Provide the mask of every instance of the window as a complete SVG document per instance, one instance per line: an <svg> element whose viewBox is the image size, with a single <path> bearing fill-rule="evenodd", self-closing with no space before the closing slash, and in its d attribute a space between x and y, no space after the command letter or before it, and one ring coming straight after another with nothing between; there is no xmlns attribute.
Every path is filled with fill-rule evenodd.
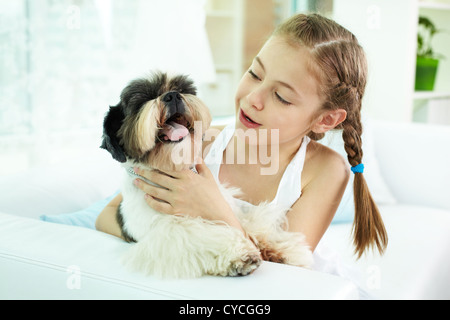
<svg viewBox="0 0 450 320"><path fill-rule="evenodd" d="M145 75L150 70L174 71L191 75L198 86L213 81L215 73L205 29L204 0L0 0L0 113L0 162L13 165L30 166L40 162L48 163L64 154L69 157L75 149L89 148L100 145L103 117L109 106L117 104L121 90L131 79Z"/></svg>

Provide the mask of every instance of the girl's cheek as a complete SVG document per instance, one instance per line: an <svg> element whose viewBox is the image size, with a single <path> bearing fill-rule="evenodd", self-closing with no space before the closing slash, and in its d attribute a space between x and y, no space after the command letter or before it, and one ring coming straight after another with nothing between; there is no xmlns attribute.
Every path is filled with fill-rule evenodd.
<svg viewBox="0 0 450 320"><path fill-rule="evenodd" d="M236 90L235 98L236 100L240 100L241 97L243 93L245 85L243 82L243 80L241 80L238 85L237 89Z"/></svg>
<svg viewBox="0 0 450 320"><path fill-rule="evenodd" d="M243 102L243 100L245 96L243 93L243 89L242 91L240 87L238 87L235 97L235 111L238 111L240 107Z"/></svg>

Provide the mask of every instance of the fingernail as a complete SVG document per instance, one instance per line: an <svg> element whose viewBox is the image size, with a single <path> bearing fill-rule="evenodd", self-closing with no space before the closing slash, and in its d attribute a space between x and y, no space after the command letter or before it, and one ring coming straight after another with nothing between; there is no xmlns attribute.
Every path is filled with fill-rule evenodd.
<svg viewBox="0 0 450 320"><path fill-rule="evenodd" d="M139 173L140 170L139 167L135 166L137 167L134 167L133 169L135 173Z"/></svg>
<svg viewBox="0 0 450 320"><path fill-rule="evenodd" d="M139 179L135 179L133 182L135 186L138 186L139 184Z"/></svg>

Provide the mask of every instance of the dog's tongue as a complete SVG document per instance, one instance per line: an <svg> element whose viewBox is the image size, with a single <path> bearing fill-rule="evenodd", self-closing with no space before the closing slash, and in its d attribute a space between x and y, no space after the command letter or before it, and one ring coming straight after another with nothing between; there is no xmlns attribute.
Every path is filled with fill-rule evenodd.
<svg viewBox="0 0 450 320"><path fill-rule="evenodd" d="M163 127L162 132L164 135L164 140L177 141L178 141L187 136L189 133L188 129L184 126L175 122L167 122Z"/></svg>

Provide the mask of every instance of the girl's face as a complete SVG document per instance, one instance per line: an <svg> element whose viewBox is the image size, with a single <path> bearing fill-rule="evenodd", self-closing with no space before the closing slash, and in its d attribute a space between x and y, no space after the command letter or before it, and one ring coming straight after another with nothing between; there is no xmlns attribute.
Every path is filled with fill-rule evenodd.
<svg viewBox="0 0 450 320"><path fill-rule="evenodd" d="M241 80L236 93L236 128L245 130L252 129L279 129L279 143L287 142L294 139L298 140L310 131L313 119L319 110L321 103L318 91L318 83L308 70L307 65L310 61L308 50L299 46L293 47L282 37L272 37L264 46L254 60L250 68L244 75Z"/></svg>

